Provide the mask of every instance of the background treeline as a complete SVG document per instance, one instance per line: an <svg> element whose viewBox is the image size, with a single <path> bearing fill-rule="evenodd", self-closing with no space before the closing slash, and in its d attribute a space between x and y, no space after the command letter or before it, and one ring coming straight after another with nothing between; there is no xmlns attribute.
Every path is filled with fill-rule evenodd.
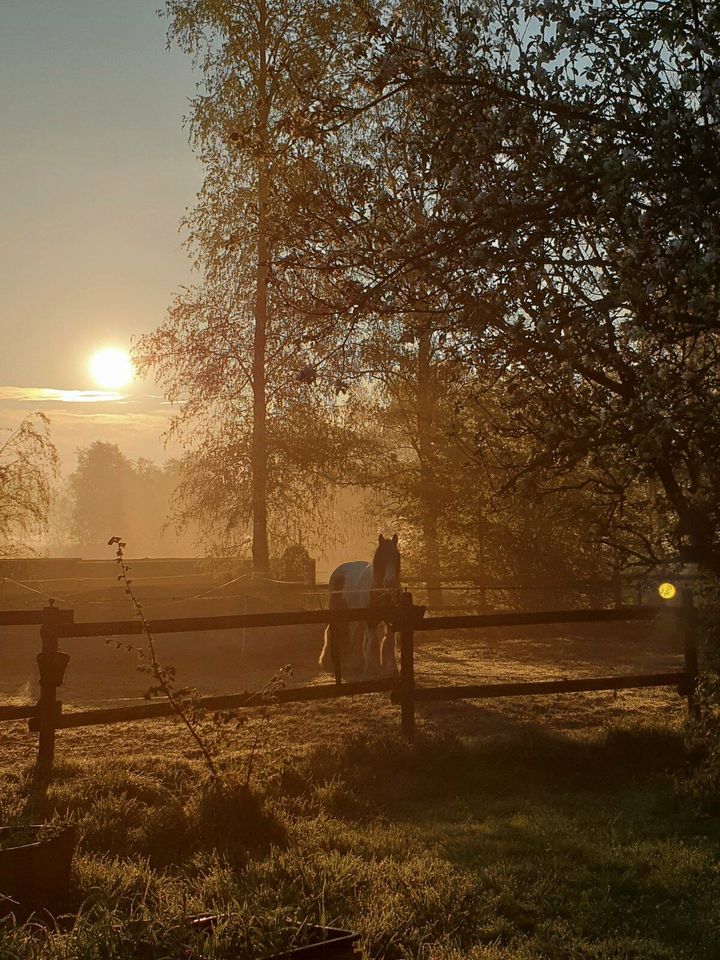
<svg viewBox="0 0 720 960"><path fill-rule="evenodd" d="M77 451L77 467L64 482L58 482L55 497L49 514L44 551L51 556L71 556L89 559L108 559L108 539L119 532L132 544L132 556L192 556L196 551L197 532L193 527L180 532L172 522L174 492L178 484L180 463L171 460L161 467L146 459L130 460L117 444L97 441Z"/></svg>

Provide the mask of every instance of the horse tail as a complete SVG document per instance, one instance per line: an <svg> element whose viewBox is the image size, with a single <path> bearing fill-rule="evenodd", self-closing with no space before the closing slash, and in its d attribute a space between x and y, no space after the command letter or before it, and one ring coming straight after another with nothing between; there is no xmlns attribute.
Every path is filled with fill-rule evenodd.
<svg viewBox="0 0 720 960"><path fill-rule="evenodd" d="M318 662L321 669L328 672L333 672L333 668L331 660L331 651L330 632L331 628L329 624L325 629L324 634L324 644Z"/></svg>
<svg viewBox="0 0 720 960"><path fill-rule="evenodd" d="M324 634L324 643L319 660L319 667L331 673L338 673L339 667L337 660L339 655L340 641L344 634L342 629L347 630L347 625L329 624L326 628ZM345 583L345 576L336 571L331 575L329 583L329 610L345 608L343 593Z"/></svg>

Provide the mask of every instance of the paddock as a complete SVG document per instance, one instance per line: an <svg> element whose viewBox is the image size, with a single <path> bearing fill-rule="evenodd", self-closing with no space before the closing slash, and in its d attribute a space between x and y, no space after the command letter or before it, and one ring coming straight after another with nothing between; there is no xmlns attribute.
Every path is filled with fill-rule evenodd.
<svg viewBox="0 0 720 960"><path fill-rule="evenodd" d="M403 735L413 740L417 707L431 702L508 700L616 693L625 690L668 690L686 697L691 710L697 677L696 616L690 591L683 592L681 605L668 607L630 606L613 609L586 609L432 617L406 593L403 603L383 612L400 634L401 662L400 677L345 681L340 663L335 683L307 682L275 691L268 700L250 690L206 696L201 689L196 704L211 710L238 710L270 704L277 710L293 710L293 704L363 698L383 693L399 711ZM59 695L63 671L74 655L59 648L64 645L97 645L108 639L120 646L143 631L138 620L75 622L74 613L52 606L40 610L0 612L0 625L26 626L39 624L42 638L39 659L41 676L39 701L0 704L0 721L27 721L31 732L38 732L38 759L45 767L53 764L56 734L59 730L155 719L173 714L173 706L164 700L92 709L63 708ZM286 628L295 630L347 622L368 615L368 610L296 611L160 619L149 622L153 636L229 633L236 640L240 631ZM585 630L583 658L567 646L547 662L548 630ZM532 634L522 663L506 657L504 667L502 653L516 643L523 630ZM483 659L481 637L495 636L492 670ZM171 644L160 652L166 662L174 664ZM650 639L653 656L641 656ZM177 679L181 686L193 680L182 675ZM627 639L619 645L610 638L619 635ZM426 637L444 638L427 644ZM103 645L103 652L108 658L112 651ZM491 651L486 638L484 653ZM646 630L632 633L643 624Z"/></svg>

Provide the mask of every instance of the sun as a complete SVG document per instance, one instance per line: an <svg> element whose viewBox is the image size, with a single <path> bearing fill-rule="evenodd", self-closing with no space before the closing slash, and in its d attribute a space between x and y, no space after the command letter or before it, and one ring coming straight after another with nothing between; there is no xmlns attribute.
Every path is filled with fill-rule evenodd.
<svg viewBox="0 0 720 960"><path fill-rule="evenodd" d="M92 376L99 386L106 389L117 389L125 386L130 383L134 375L134 369L127 351L121 348L109 347L96 351L90 358L89 365Z"/></svg>

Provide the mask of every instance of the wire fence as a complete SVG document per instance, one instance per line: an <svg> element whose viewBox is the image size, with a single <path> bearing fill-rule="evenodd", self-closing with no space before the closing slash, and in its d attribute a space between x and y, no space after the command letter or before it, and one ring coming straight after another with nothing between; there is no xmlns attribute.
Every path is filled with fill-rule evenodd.
<svg viewBox="0 0 720 960"><path fill-rule="evenodd" d="M553 606L567 598L572 606L580 598L605 597L617 606L643 603L657 578L635 577L622 580L520 582L516 581L461 581L457 579L438 580L430 583L416 578L404 581L426 605L436 609L451 610L514 608L521 604ZM294 598L311 602L318 609L327 608L330 596L327 581L310 584L299 581L279 580L251 573L245 573L198 590L197 585L188 593L162 590L182 581L212 579L214 574L204 573L142 576L142 589L153 602L176 605L211 599L234 601L248 600L255 592L273 588L291 593ZM89 577L54 577L23 579L3 575L0 579L0 606L6 606L24 601L29 604L38 598L63 602L76 601L94 605L114 602L124 596L115 576ZM104 596L98 596L104 585L109 588ZM237 587L233 593L225 592L231 587Z"/></svg>

